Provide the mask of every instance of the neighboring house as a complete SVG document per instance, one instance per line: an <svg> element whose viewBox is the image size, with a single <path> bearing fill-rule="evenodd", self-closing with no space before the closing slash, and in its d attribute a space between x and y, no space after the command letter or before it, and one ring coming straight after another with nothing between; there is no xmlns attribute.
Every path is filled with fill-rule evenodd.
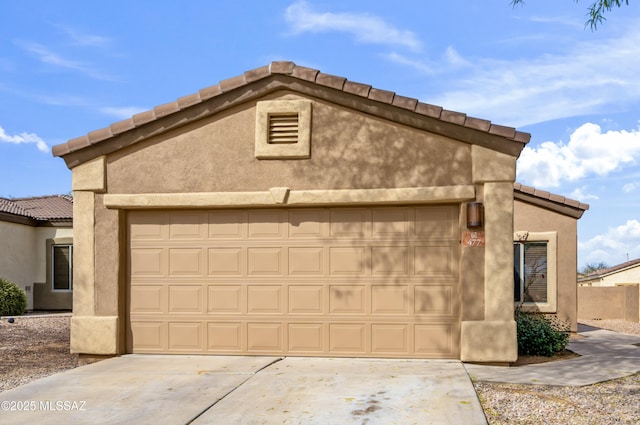
<svg viewBox="0 0 640 425"><path fill-rule="evenodd" d="M579 286L613 286L625 284L640 284L640 259L635 259L610 267L594 271L590 273L579 276L578 281Z"/></svg>
<svg viewBox="0 0 640 425"><path fill-rule="evenodd" d="M0 276L16 284L24 290L27 296L27 310L70 310L72 306L73 275L72 270L73 232L73 197L62 195L7 199L0 197Z"/></svg>
<svg viewBox="0 0 640 425"><path fill-rule="evenodd" d="M640 321L640 259L636 259L611 267L594 271L578 277L578 295L579 299L578 308L578 317L582 319L610 319L636 322Z"/></svg>
<svg viewBox="0 0 640 425"><path fill-rule="evenodd" d="M275 62L53 148L72 170L75 210L75 291L71 335L71 350L87 357L128 353L178 353L423 358L455 358L476 362L511 362L518 357L514 317L514 236L528 253L527 242L541 242L545 249L536 248L537 263L548 269L546 298L539 282L530 308L561 314L565 300L575 311L576 221L588 206L514 184L516 160L531 135L506 127L287 62ZM525 258L523 279L541 278L539 265L533 275ZM576 313L562 312L571 321Z"/></svg>

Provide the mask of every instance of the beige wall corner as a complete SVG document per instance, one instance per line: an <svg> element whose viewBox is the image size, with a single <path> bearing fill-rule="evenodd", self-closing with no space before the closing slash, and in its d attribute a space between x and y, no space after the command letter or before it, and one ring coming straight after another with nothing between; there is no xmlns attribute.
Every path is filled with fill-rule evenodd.
<svg viewBox="0 0 640 425"><path fill-rule="evenodd" d="M76 353L100 355L113 355L117 354L118 344L118 316L78 316L74 315L71 319L71 352Z"/></svg>
<svg viewBox="0 0 640 425"><path fill-rule="evenodd" d="M106 164L105 157L101 156L78 166L72 169L72 190L77 191L89 191L102 192L106 191L106 180L105 176Z"/></svg>
<svg viewBox="0 0 640 425"><path fill-rule="evenodd" d="M461 324L461 359L463 362L496 363L515 362L517 359L517 346L516 323L513 319L509 321L463 321Z"/></svg>
<svg viewBox="0 0 640 425"><path fill-rule="evenodd" d="M91 316L95 314L95 306L94 267L95 263L94 230L95 219L94 218L94 209L95 201L93 192L78 191L74 193L74 204L73 208L74 224L74 253L73 282L73 313L82 316Z"/></svg>
<svg viewBox="0 0 640 425"><path fill-rule="evenodd" d="M498 183L485 183L484 187L485 231L486 242L485 253L485 282L484 289L485 311L485 320L492 321L504 321L513 320L513 199L513 182L500 182Z"/></svg>
<svg viewBox="0 0 640 425"><path fill-rule="evenodd" d="M491 150L477 145L472 145L472 173L474 182L507 181L515 182L516 172L516 157Z"/></svg>

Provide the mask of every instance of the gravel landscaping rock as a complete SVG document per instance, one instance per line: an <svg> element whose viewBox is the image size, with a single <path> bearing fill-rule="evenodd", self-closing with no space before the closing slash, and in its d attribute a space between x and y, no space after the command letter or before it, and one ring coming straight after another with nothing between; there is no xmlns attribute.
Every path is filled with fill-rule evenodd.
<svg viewBox="0 0 640 425"><path fill-rule="evenodd" d="M504 384L481 382L473 382L490 425L509 425L514 424L577 425L640 424L640 373L628 377L582 387ZM585 325L640 336L640 324L617 320L579 321Z"/></svg>
<svg viewBox="0 0 640 425"><path fill-rule="evenodd" d="M70 339L70 315L62 316L58 315L50 316L27 315L23 316L14 316L14 323L9 323L9 317L1 318L0 324L0 387L1 392L68 369L75 368L78 364L78 355L70 353L69 343Z"/></svg>

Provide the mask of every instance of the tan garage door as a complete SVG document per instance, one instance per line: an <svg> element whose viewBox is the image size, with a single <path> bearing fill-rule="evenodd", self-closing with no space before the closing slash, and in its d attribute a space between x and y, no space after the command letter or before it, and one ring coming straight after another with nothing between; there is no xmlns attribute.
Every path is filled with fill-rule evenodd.
<svg viewBox="0 0 640 425"><path fill-rule="evenodd" d="M135 211L129 213L128 351L135 353L259 354L317 356L454 358L459 356L459 252L458 205L416 207L179 211Z"/></svg>

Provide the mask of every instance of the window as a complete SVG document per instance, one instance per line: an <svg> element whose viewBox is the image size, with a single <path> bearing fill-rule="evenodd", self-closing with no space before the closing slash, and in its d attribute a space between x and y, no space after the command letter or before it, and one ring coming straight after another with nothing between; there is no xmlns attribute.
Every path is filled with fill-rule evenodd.
<svg viewBox="0 0 640 425"><path fill-rule="evenodd" d="M72 256L72 252L73 250L72 245L52 245L52 283L54 291L68 291L72 290L73 265Z"/></svg>
<svg viewBox="0 0 640 425"><path fill-rule="evenodd" d="M514 301L516 305L522 306L524 310L552 313L556 310L557 279L556 274L556 232L538 233L519 232L516 236L514 243Z"/></svg>

